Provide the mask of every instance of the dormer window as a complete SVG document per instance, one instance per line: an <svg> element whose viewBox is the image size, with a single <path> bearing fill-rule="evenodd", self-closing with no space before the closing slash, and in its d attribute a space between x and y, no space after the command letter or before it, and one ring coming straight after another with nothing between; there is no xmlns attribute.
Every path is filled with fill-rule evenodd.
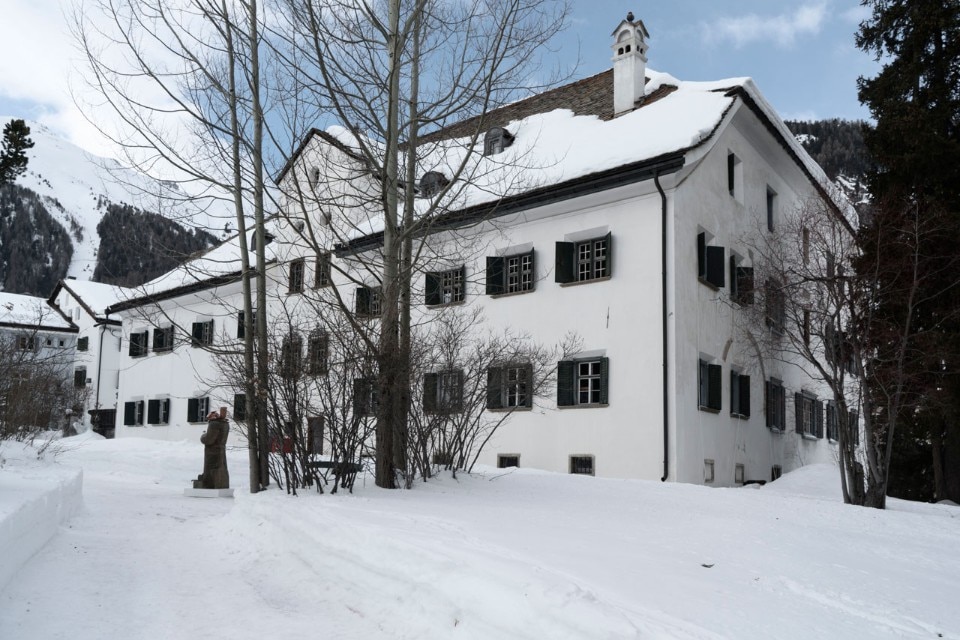
<svg viewBox="0 0 960 640"><path fill-rule="evenodd" d="M495 127L486 132L484 140L484 149L483 156L489 156L499 154L506 148L512 145L515 138L509 131L501 127Z"/></svg>
<svg viewBox="0 0 960 640"><path fill-rule="evenodd" d="M441 172L431 171L424 174L419 181L419 190L422 197L432 197L440 193L450 182Z"/></svg>
<svg viewBox="0 0 960 640"><path fill-rule="evenodd" d="M250 235L249 250L251 251L255 251L257 247L256 238L256 231ZM275 238L275 236L269 232L265 230L264 233L264 242L265 246L270 244Z"/></svg>

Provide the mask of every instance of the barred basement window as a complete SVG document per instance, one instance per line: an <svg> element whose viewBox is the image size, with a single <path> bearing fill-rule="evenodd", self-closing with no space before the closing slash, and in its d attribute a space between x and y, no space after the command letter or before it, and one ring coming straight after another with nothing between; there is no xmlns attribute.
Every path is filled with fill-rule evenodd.
<svg viewBox="0 0 960 640"><path fill-rule="evenodd" d="M235 394L233 404L233 416L235 421L240 422L244 422L247 417L246 395L242 393L240 394Z"/></svg>
<svg viewBox="0 0 960 640"><path fill-rule="evenodd" d="M555 281L559 283L564 283L584 282L612 277L612 236L609 232L605 237L575 242L556 242Z"/></svg>
<svg viewBox="0 0 960 640"><path fill-rule="evenodd" d="M594 456L590 455L571 455L569 458L569 468L571 474L594 475Z"/></svg>
<svg viewBox="0 0 960 640"><path fill-rule="evenodd" d="M355 312L358 317L379 317L382 312L382 298L380 286L372 287L365 286L357 288L355 299Z"/></svg>
<svg viewBox="0 0 960 640"><path fill-rule="evenodd" d="M149 334L148 330L143 332L133 333L130 336L129 352L128 353L130 357L141 357L147 355L148 351Z"/></svg>
<svg viewBox="0 0 960 640"><path fill-rule="evenodd" d="M311 375L322 375L327 373L327 366L329 339L326 333L317 329L309 335L308 342L308 373Z"/></svg>
<svg viewBox="0 0 960 640"><path fill-rule="evenodd" d="M750 415L750 377L735 371L731 371L730 378L730 402L731 406L730 415L741 418L748 418Z"/></svg>
<svg viewBox="0 0 960 640"><path fill-rule="evenodd" d="M143 426L143 407L144 403L141 399L141 401L124 402L124 426Z"/></svg>
<svg viewBox="0 0 960 640"><path fill-rule="evenodd" d="M86 367L79 367L75 369L74 380L74 386L78 388L82 388L86 386L87 382L87 372Z"/></svg>
<svg viewBox="0 0 960 640"><path fill-rule="evenodd" d="M780 380L773 378L765 382L765 402L767 426L772 430L781 431L785 431L785 390Z"/></svg>
<svg viewBox="0 0 960 640"><path fill-rule="evenodd" d="M707 232L700 232L697 236L697 255L698 277L701 282L713 288L721 288L725 286L725 274L724 270L725 254L725 247L711 245L712 237L708 237Z"/></svg>
<svg viewBox="0 0 960 640"><path fill-rule="evenodd" d="M153 331L153 352L169 352L173 350L174 344L174 330L172 326L156 328Z"/></svg>
<svg viewBox="0 0 960 640"><path fill-rule="evenodd" d="M822 403L813 396L806 393L795 393L795 429L798 434L813 437L823 437L823 416Z"/></svg>
<svg viewBox="0 0 960 640"><path fill-rule="evenodd" d="M425 304L429 306L447 305L462 302L464 299L465 267L461 266L460 268L439 272L430 272L426 273L425 292Z"/></svg>
<svg viewBox="0 0 960 640"><path fill-rule="evenodd" d="M379 395L376 386L376 380L373 378L359 378L353 380L353 411L355 416L360 417L364 417L375 416L377 412L379 403Z"/></svg>
<svg viewBox="0 0 960 640"><path fill-rule="evenodd" d="M89 337L82 337L77 340L76 347L77 351L87 351L89 347Z"/></svg>
<svg viewBox="0 0 960 640"><path fill-rule="evenodd" d="M319 288L331 285L331 257L330 253L322 253L317 256L315 268L314 281L314 288Z"/></svg>
<svg viewBox="0 0 960 640"><path fill-rule="evenodd" d="M214 324L212 319L208 321L196 322L192 323L191 344L194 347L213 345L214 329Z"/></svg>
<svg viewBox="0 0 960 640"><path fill-rule="evenodd" d="M515 467L519 468L519 462L520 454L498 454L497 461L497 468L508 468Z"/></svg>
<svg viewBox="0 0 960 640"><path fill-rule="evenodd" d="M698 365L698 406L699 410L716 411L722 410L722 366L700 359Z"/></svg>
<svg viewBox="0 0 960 640"><path fill-rule="evenodd" d="M152 399L148 401L147 408L147 424L157 425L169 423L169 419L170 399Z"/></svg>
<svg viewBox="0 0 960 640"><path fill-rule="evenodd" d="M534 249L526 253L501 257L487 257L486 268L486 294L493 295L528 292L535 289L534 270Z"/></svg>
<svg viewBox="0 0 960 640"><path fill-rule="evenodd" d="M520 364L516 365L506 365L502 367L490 367L487 372L487 409L498 409L518 407L532 407L533 396L531 391L532 375L532 367L528 364Z"/></svg>
<svg viewBox="0 0 960 640"><path fill-rule="evenodd" d="M460 412L463 408L463 371L455 370L451 371L425 374L423 386L423 409L425 413L434 413L443 414Z"/></svg>
<svg viewBox="0 0 960 640"><path fill-rule="evenodd" d="M589 359L562 361L558 364L558 406L606 406L609 402L609 358L602 357Z"/></svg>
<svg viewBox="0 0 960 640"><path fill-rule="evenodd" d="M196 423L205 422L206 418L209 413L209 398L205 397L193 398L188 399L187 414L187 423Z"/></svg>
<svg viewBox="0 0 960 640"><path fill-rule="evenodd" d="M305 264L303 258L294 260L289 265L288 294L300 293L303 291L304 283L304 278Z"/></svg>

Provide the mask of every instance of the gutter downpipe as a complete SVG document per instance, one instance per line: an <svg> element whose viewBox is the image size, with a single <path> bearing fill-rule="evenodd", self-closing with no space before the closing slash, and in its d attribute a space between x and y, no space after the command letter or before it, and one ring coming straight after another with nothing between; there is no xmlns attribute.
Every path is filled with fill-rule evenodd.
<svg viewBox="0 0 960 640"><path fill-rule="evenodd" d="M94 410L98 412L97 416L99 422L100 398L100 389L102 369L102 362L103 340L104 333L106 326L105 324L100 324L100 336L98 348L98 360L96 388L96 394Z"/></svg>
<svg viewBox="0 0 960 640"><path fill-rule="evenodd" d="M669 377L668 358L669 354L668 343L667 258L667 198L660 182L660 170L654 174L654 182L661 198L661 286L662 308L662 352L663 364L662 368L663 406L663 474L660 482L665 482L669 475L669 400L668 385Z"/></svg>

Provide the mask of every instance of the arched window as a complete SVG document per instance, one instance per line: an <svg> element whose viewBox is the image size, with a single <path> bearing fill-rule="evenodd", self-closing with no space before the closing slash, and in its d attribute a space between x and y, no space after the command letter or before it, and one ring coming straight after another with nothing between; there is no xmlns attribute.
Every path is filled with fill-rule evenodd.
<svg viewBox="0 0 960 640"><path fill-rule="evenodd" d="M484 140L484 150L483 155L488 156L495 155L501 152L512 144L514 140L514 136L508 131L501 127L494 127L486 132Z"/></svg>
<svg viewBox="0 0 960 640"><path fill-rule="evenodd" d="M441 173L436 171L431 171L424 174L419 181L419 188L421 197L432 197L438 194L443 188L449 184L449 180Z"/></svg>

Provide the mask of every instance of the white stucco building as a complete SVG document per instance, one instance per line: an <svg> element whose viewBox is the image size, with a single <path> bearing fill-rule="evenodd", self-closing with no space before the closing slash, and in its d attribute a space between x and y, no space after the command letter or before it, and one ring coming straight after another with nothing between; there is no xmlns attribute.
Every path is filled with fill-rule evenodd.
<svg viewBox="0 0 960 640"><path fill-rule="evenodd" d="M535 399L526 391L522 363L507 363L488 373L489 411L515 409L484 449L480 462L618 477L729 485L766 480L806 463L835 460L835 445L822 430L825 390L799 366L770 358L744 341L737 329L755 286L746 237L775 230L781 219L810 198L827 200L839 216L843 203L830 201L826 178L748 78L692 84L646 69L647 33L641 21L622 21L613 34L613 69L510 105L474 120L438 132L429 139L441 150L424 158L420 198L451 196L437 225L422 234L424 260L414 289L416 325L429 328L431 316L453 309L475 310L485 319L476 332L509 327L552 345L575 333L582 347L556 364L556 384ZM212 350L236 348L241 306L237 241L233 239L107 310L123 322L117 434L192 440L202 432L205 412L221 405L234 408L235 391L217 371ZM309 301L335 290L348 306L374 315L376 274L365 268L381 242L376 214L360 205L319 208L302 194L320 191L352 203L377 181L353 155L350 136L336 129L310 132L277 180L288 199L271 231L268 318L272 324L303 323L303 335L310 334ZM446 189L450 160L480 136L468 163L473 180L459 188ZM798 394L811 402L795 410Z"/></svg>

